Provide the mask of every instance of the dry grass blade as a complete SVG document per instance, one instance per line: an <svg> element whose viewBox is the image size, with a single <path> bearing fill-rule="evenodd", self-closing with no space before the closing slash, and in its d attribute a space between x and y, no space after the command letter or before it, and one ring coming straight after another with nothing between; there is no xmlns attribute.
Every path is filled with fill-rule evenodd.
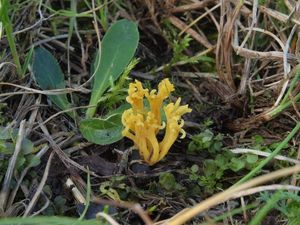
<svg viewBox="0 0 300 225"><path fill-rule="evenodd" d="M192 28L188 28L188 25L187 25L182 21L176 17L175 16L171 16L168 18L171 23L179 29L182 30L186 30L186 34L187 33L198 42L203 45L207 48L210 49L214 47L206 38L202 36L193 29Z"/></svg>
<svg viewBox="0 0 300 225"><path fill-rule="evenodd" d="M155 69L155 72L159 72L164 70L166 67L170 66L175 67L173 66L178 66L187 64L187 62L185 61L179 61L175 63L171 65L172 64L168 64L158 67L159 68ZM194 56L193 57L197 58L203 56L204 56L209 53L213 51L215 48L213 47L211 48L210 48L198 53ZM147 75L148 80L149 79L149 75ZM205 76L208 77L214 77L212 76ZM182 76L181 74L180 76Z"/></svg>
<svg viewBox="0 0 300 225"><path fill-rule="evenodd" d="M22 120L20 124L17 141L16 143L15 150L10 160L5 176L0 194L0 212L4 213L6 208L7 202L8 197L9 197L11 181L12 181L12 177L16 166L17 159L21 151L21 147L25 134L25 120Z"/></svg>
<svg viewBox="0 0 300 225"><path fill-rule="evenodd" d="M248 31L248 32L245 37L240 47L243 47L246 43L250 36L253 30L253 29L257 22L257 14L258 0L254 0L253 3L252 16L252 20L250 28ZM239 52L238 50L237 55Z"/></svg>
<svg viewBox="0 0 300 225"><path fill-rule="evenodd" d="M71 167L69 166L71 165L83 171L88 174L89 173L94 176L96 177L100 177L97 174L92 171L87 170L87 169L68 157L66 153L62 150L58 144L54 141L45 125L42 124L42 122L40 122L39 125L43 132L44 132L44 136L47 141L48 141L50 145L54 150L67 168ZM38 117L40 121L42 120L40 114Z"/></svg>
<svg viewBox="0 0 300 225"><path fill-rule="evenodd" d="M34 123L36 119L39 108L40 107L36 107L32 112L28 121L28 123L26 131L26 136L30 134L32 130ZM41 103L41 95L39 95L36 100L35 103L36 106L39 106Z"/></svg>
<svg viewBox="0 0 300 225"><path fill-rule="evenodd" d="M43 190L43 189L48 177L49 171L51 165L52 159L54 155L54 152L52 152L49 157L45 169L43 176L37 189L35 193L27 207L23 215L23 217L25 217L29 215L32 211L36 204Z"/></svg>
<svg viewBox="0 0 300 225"><path fill-rule="evenodd" d="M114 220L111 216L105 213L101 212L100 212L96 214L96 216L100 221L100 218L102 218L106 220L110 225L119 225L119 223Z"/></svg>
<svg viewBox="0 0 300 225"><path fill-rule="evenodd" d="M186 28L179 33L179 36L186 32L187 28L188 29L197 23L202 19L206 17L209 14L221 6L220 2L219 4L216 5L210 9L207 9L205 13L202 14L188 25ZM218 28L219 30L219 27Z"/></svg>
<svg viewBox="0 0 300 225"><path fill-rule="evenodd" d="M268 35L274 39L279 44L283 51L284 51L285 47L284 43L273 33L267 30L256 27L254 27L252 28L247 28L244 30L249 30L250 32L250 29L253 31L257 31L265 34ZM241 44L243 45L239 46L239 48L243 47L245 45ZM239 54L239 49L237 52L238 56Z"/></svg>
<svg viewBox="0 0 300 225"><path fill-rule="evenodd" d="M284 78L285 80L283 84L282 83L282 87L278 97L274 105L275 107L278 106L284 95L288 87L288 85L289 81L287 76L291 69L291 66L288 62L287 57L288 52L290 48L290 43L291 45L292 38L295 32L298 27L298 25L294 25L287 40L284 50L284 56L283 61L284 65Z"/></svg>
<svg viewBox="0 0 300 225"><path fill-rule="evenodd" d="M30 165L24 169L20 175L17 180L18 180L16 185L11 193L9 197L9 201L8 202L7 207L11 207L13 204L18 191L24 179L31 167ZM49 149L48 145L46 145L34 156L37 158L41 158L48 150Z"/></svg>
<svg viewBox="0 0 300 225"><path fill-rule="evenodd" d="M81 87L75 88L56 89L46 90L42 91L37 89L31 88L24 86L11 83L1 82L0 81L0 85L6 85L11 86L22 89L26 90L28 92L16 92L4 93L0 94L0 97L7 96L12 96L18 94L25 94L30 93L34 94L34 93L38 94L49 95L53 95L64 94L68 93L75 92L89 93L91 91L86 91L86 89L82 89Z"/></svg>
<svg viewBox="0 0 300 225"><path fill-rule="evenodd" d="M130 209L140 216L140 217L144 222L147 225L152 225L154 224L147 213L147 212L144 211L140 204L136 204L123 201L116 201L104 199L94 198L92 201L99 204L104 204L113 206L118 207Z"/></svg>
<svg viewBox="0 0 300 225"><path fill-rule="evenodd" d="M188 11L195 10L206 7L207 6L211 3L215 2L215 0L205 0L201 1L193 3L180 6L176 7L172 9L171 8L171 13L182 13Z"/></svg>
<svg viewBox="0 0 300 225"><path fill-rule="evenodd" d="M41 215L41 222L53 215L71 216L65 220L82 224L95 222L83 218L96 218L98 222L113 225L139 223L150 225L159 224L171 224L196 223L205 219L208 224L215 224L222 219L225 224L246 224L258 215L258 208L265 203L258 196L265 191L272 193L277 190L282 190L282 196L288 197L287 204L297 202L293 197L299 192L300 150L299 142L300 66L300 1L292 0L267 1L257 0L248 1L240 0L169 0L165 1L151 0L119 1L114 0L70 1L12 1L7 11L15 41L15 48L20 59L24 79L18 79L12 53L3 24L0 30L0 217L24 217L20 218L7 218L15 224L35 223L36 215ZM177 96L194 111L183 119L187 138L175 142L169 155L160 163L150 166L143 162L131 142L125 138L114 143L100 145L87 141L79 125L83 125L85 110L95 106L88 105L97 72L101 63L106 64L104 55L106 42L101 40L115 22L124 19L134 22L138 27L140 40L134 56L138 59L138 64L132 70L131 63L116 81L107 78L107 87L98 103L98 109L86 130L95 136L95 140L113 136L108 118L117 118L110 125L121 125L118 115L126 110L126 93L131 79L139 79L148 90L165 78L169 78L178 88L175 95L165 100L166 106ZM41 90L31 71L36 46L49 50L58 63L63 75L61 81L63 89L48 89L46 80L45 90ZM60 94L65 94L70 105L66 110L60 110L48 100ZM272 206L268 218L275 219L274 225L281 225L290 219L284 212L280 213ZM155 107L140 101L141 114L137 121L147 121L151 114L145 114L144 110ZM66 113L76 110L78 114L77 120L72 120ZM157 142L149 138L141 144L147 147ZM297 166L276 171L283 164ZM131 34L127 32L121 39L130 38ZM128 49L124 48L120 55L125 56ZM93 177L85 182L87 172ZM172 133L174 129L167 124L168 132ZM63 218L58 217L57 224L63 223ZM117 60L110 68L119 67ZM174 124L184 124L175 118ZM121 128L115 132L121 137ZM79 208L86 205L83 214ZM156 89L156 96L163 94ZM134 121L134 126L139 126L139 122ZM41 62L41 72L45 68ZM159 140L162 133L158 130ZM296 122L296 128L290 131ZM69 198L72 192L75 198ZM95 55L100 56L97 61Z"/></svg>
<svg viewBox="0 0 300 225"><path fill-rule="evenodd" d="M42 125L44 125L56 117L67 112L70 112L74 110L80 109L84 109L88 108L95 107L94 105L89 105L87 106L74 107L64 110L62 110L54 114L41 123L37 125L38 126L32 128L32 130L36 130L37 129Z"/></svg>
<svg viewBox="0 0 300 225"><path fill-rule="evenodd" d="M261 156L268 157L271 153L266 152L252 149L240 148L237 148L230 150L232 153L238 154L245 153L249 153ZM280 160L285 161L296 164L300 164L300 160L298 160L287 157L281 155L277 155L273 158Z"/></svg>
<svg viewBox="0 0 300 225"><path fill-rule="evenodd" d="M290 19L289 16L282 13L278 11L262 6L259 7L261 11L273 17L282 22L287 23L289 20ZM299 25L300 25L300 21L294 18L291 18L291 21L296 24Z"/></svg>
<svg viewBox="0 0 300 225"><path fill-rule="evenodd" d="M264 110L260 113L249 118L241 118L231 122L226 125L229 128L236 131L241 130L254 128L252 127L258 127L263 123L271 120L279 116L281 112L292 106L294 104L291 102L295 102L299 101L300 95L295 86L298 81L300 74L300 69L299 71L300 65L296 65L291 71L288 76L291 80L293 77L293 81L289 82L293 84L292 88L294 88L293 92L296 92L296 96L291 97L292 101L285 101L287 97L288 92L286 94L283 100L281 100L285 102L276 107L271 107ZM289 91L292 92L290 89Z"/></svg>
<svg viewBox="0 0 300 225"><path fill-rule="evenodd" d="M240 1L233 10L229 2L222 0L221 9L221 13L220 32L218 36L218 40L216 50L216 65L220 80L230 88L232 93L233 94L236 89L236 84L235 86L232 70L232 41L235 28L235 23L240 13L240 11L243 5Z"/></svg>
<svg viewBox="0 0 300 225"><path fill-rule="evenodd" d="M297 179L298 181L297 177L297 173L294 173L291 179L291 183L290 181L291 185L295 186L297 183ZM297 156L297 160L299 160L300 158L300 144L298 147Z"/></svg>
<svg viewBox="0 0 300 225"><path fill-rule="evenodd" d="M262 192L266 191L283 190L296 191L300 191L300 187L299 187L292 185L287 185L273 184L275 185L271 185L259 186L254 188L250 188L239 192L233 195L231 199L244 197L245 196L251 195Z"/></svg>
<svg viewBox="0 0 300 225"><path fill-rule="evenodd" d="M189 209L186 210L174 216L162 224L171 225L180 225L185 223L194 217L208 209L216 205L226 201L230 199L237 193L267 182L283 177L289 176L289 175L300 172L300 165L295 165L297 166L282 169L268 174L257 177L245 183L235 187L226 190L207 199Z"/></svg>

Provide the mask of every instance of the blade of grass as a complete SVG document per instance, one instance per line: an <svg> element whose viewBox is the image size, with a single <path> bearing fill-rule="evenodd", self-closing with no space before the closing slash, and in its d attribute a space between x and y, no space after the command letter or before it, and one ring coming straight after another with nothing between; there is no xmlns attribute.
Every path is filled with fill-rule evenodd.
<svg viewBox="0 0 300 225"><path fill-rule="evenodd" d="M107 8L108 0L100 1L101 0L97 0L97 5L102 5L102 1L103 1L104 8L103 6L99 11L99 17L100 23L103 28L104 31L106 32L108 28L107 9L108 10Z"/></svg>
<svg viewBox="0 0 300 225"><path fill-rule="evenodd" d="M29 64L32 58L33 54L34 47L31 47L26 56L25 61L22 68L22 76L24 76L27 70Z"/></svg>
<svg viewBox="0 0 300 225"><path fill-rule="evenodd" d="M13 27L11 22L9 18L9 9L10 7L9 0L0 0L0 19L4 28L9 45L16 68L19 78L22 79L24 76L20 62L18 53L16 47L16 45L13 34Z"/></svg>
<svg viewBox="0 0 300 225"><path fill-rule="evenodd" d="M245 176L235 184L233 185L236 186L237 186L249 180L253 177L269 162L277 155L279 154L279 153L288 143L298 132L300 128L300 122L298 122L294 128L289 134L277 147L269 156L259 163L259 165L253 169Z"/></svg>
<svg viewBox="0 0 300 225"><path fill-rule="evenodd" d="M2 39L3 29L3 24L0 20L0 41Z"/></svg>
<svg viewBox="0 0 300 225"><path fill-rule="evenodd" d="M76 17L70 17L69 22L68 31L67 48L67 72L68 85L71 87L71 73L70 56L70 45L72 36L76 21ZM77 14L77 1L75 0L71 0L70 6L71 10L74 14ZM70 99L72 104L74 105L74 98L72 93L70 93ZM73 117L76 118L76 115L74 110L73 113Z"/></svg>
<svg viewBox="0 0 300 225"><path fill-rule="evenodd" d="M268 111L268 115L272 118L276 117L277 116L283 111L291 106L292 106L293 102L297 103L300 99L300 93L297 94L297 95L288 101L282 103L278 106L269 112Z"/></svg>
<svg viewBox="0 0 300 225"><path fill-rule="evenodd" d="M217 216L211 219L211 221L216 222L222 221L223 220L229 217L230 216L232 216L240 214L245 210L247 210L252 209L257 207L257 204L251 204L249 205L248 205L244 208L237 208L223 214L219 216ZM200 225L209 225L212 223L210 222L206 222L199 224Z"/></svg>
<svg viewBox="0 0 300 225"><path fill-rule="evenodd" d="M249 225L257 225L262 224L262 221L269 211L273 209L274 208L274 204L280 200L281 196L281 192L279 191L280 192L276 192L268 201L256 214L254 218L250 221Z"/></svg>
<svg viewBox="0 0 300 225"><path fill-rule="evenodd" d="M91 186L90 177L90 173L88 173L87 176L87 190L85 203L85 207L83 211L83 212L78 220L81 221L83 220L88 210L90 204L91 196Z"/></svg>
<svg viewBox="0 0 300 225"><path fill-rule="evenodd" d="M300 99L300 93L296 94L291 100L292 93L299 81L300 75L300 65L298 65L291 73L291 75L292 77L295 72L295 75L291 82L288 90L281 102L280 104L269 112L267 114L272 118L276 117L278 115L287 108L291 106L293 103L294 102L298 102Z"/></svg>
<svg viewBox="0 0 300 225"><path fill-rule="evenodd" d="M72 225L95 225L100 224L95 220L87 220L79 221L75 218L61 217L47 216L43 217L39 216L40 217L36 217L18 218L19 217L13 218L5 218L0 220L0 225L10 225L14 224L31 225Z"/></svg>
<svg viewBox="0 0 300 225"><path fill-rule="evenodd" d="M296 66L294 70L291 73L291 75L292 77L294 72L295 74L295 75L290 84L290 86L287 92L287 94L286 94L281 102L284 103L286 103L289 99L290 95L291 97L292 91L293 91L295 86L296 86L300 77L300 65Z"/></svg>
<svg viewBox="0 0 300 225"><path fill-rule="evenodd" d="M273 181L276 179L300 172L300 165L297 166L281 169L252 179L240 185L232 187L219 193L212 196L203 201L188 209L184 209L169 219L164 223L170 225L179 225L185 223L194 217L216 205L228 200L239 191L245 190L267 182Z"/></svg>

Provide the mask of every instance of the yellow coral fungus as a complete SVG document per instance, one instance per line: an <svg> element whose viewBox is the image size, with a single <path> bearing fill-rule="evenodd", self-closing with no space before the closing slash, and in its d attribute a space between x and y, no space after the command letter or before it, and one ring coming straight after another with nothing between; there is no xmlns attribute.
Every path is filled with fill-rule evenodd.
<svg viewBox="0 0 300 225"><path fill-rule="evenodd" d="M135 110L142 111L144 107L143 102L144 97L147 92L148 94L148 90L143 88L143 87L141 82L136 80L135 83L130 83L128 91L128 97L126 98L127 102L131 104L133 109Z"/></svg>
<svg viewBox="0 0 300 225"><path fill-rule="evenodd" d="M174 85L170 83L169 79L165 79L161 81L158 86L158 92L156 95L156 91L155 89L150 92L149 95L146 91L146 96L148 101L149 101L151 111L153 112L155 117L160 124L161 122L161 118L160 111L162 107L163 101L167 98L168 98L171 92L174 91Z"/></svg>
<svg viewBox="0 0 300 225"><path fill-rule="evenodd" d="M163 159L168 152L180 133L182 133L181 139L185 137L185 133L183 129L184 122L181 118L182 115L191 111L188 105L180 106L180 97L175 103L170 103L163 108L166 116L166 126L162 125L161 115L160 111L163 105L163 101L168 98L171 92L174 91L174 85L170 83L169 79L163 79L158 86L158 91L154 89L149 93L149 89L144 89L141 83L137 80L129 85L127 101L133 107L125 111L122 115L122 122L125 127L122 134L133 141L140 152L141 157L149 164L152 165ZM166 129L163 140L159 143L156 136L158 132L164 128ZM145 109L144 104L144 97L146 97L150 106L149 110Z"/></svg>

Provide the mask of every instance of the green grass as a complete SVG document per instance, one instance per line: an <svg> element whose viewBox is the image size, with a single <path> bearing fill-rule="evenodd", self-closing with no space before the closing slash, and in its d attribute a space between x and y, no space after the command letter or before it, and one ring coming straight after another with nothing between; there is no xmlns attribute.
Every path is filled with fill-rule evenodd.
<svg viewBox="0 0 300 225"><path fill-rule="evenodd" d="M17 72L19 78L21 79L23 78L25 73L22 69L19 57L17 50L15 41L14 39L12 22L10 21L9 14L10 7L9 0L0 0L0 20L5 31L9 45L14 62Z"/></svg>
<svg viewBox="0 0 300 225"><path fill-rule="evenodd" d="M99 29L101 39L115 21L124 17L123 13L130 18L138 22L142 37L140 51L135 57L141 57L140 63L135 70L147 74L151 71L164 71L166 74L153 73L154 81L145 79L151 87L153 82L159 82L162 76L168 76L178 84L183 84L181 90L183 95L187 95L184 101L191 106L196 113L193 117L187 118L188 122L192 122L199 125L203 117L212 117L213 121L224 117L215 116L214 112L210 114L211 104L218 106L212 109L219 109L223 114L223 107L218 103L216 95L210 97L209 86L199 90L200 97L207 97L207 101L197 103L193 97L189 98L188 87L183 81L187 78L196 88L201 87L203 81L197 81L196 75L189 77L175 77L172 72L176 70L178 74L200 72L215 72L216 63L213 50L203 50L191 36L185 36L180 41L178 34L181 31L170 24L171 28L161 26L161 18L167 20L172 13L164 15L163 4L156 4L163 9L154 12L153 19L140 17L143 12L146 16L149 4L118 0L95 0L95 11L91 1L86 0L80 1L74 0L57 2L58 1L0 0L0 40L4 47L0 50L1 60L13 62L16 68L8 67L5 74L16 74L19 85L26 86L24 77L34 52L32 45L44 40L43 46L51 52L66 76L61 77L62 82L69 78L67 87L76 87L83 84L94 73L92 68L80 69L83 64L87 67L93 64L93 55L96 51L97 43L96 33L93 29L93 21ZM263 140L259 146L251 146L251 137L262 133L253 130L247 131L244 143L234 136L232 139L237 142L229 146L230 148L237 144L248 146L271 154L264 159L256 155L257 159L250 167L245 166L247 162L246 154L242 157L225 152L229 137L225 132L221 139L215 138L217 132L223 132L221 125L223 121L210 127L212 132L206 132L205 128L200 126L198 133L203 135L195 135L190 142L189 149L193 149L191 144L196 144L194 154L183 152L175 146L171 156L161 163L162 167L155 167L150 177L135 175L124 173L118 175L125 177L120 181L114 181L115 177L97 179L88 175L86 187L82 187L86 192L86 204L83 213L79 216L75 211L76 202L66 198L64 194L53 191L45 192L50 201L49 208L41 212L43 216L4 218L3 214L8 217L16 215L9 214L9 210L0 215L0 225L22 224L27 225L67 225L72 224L85 225L108 224L102 219L84 220L93 193L98 197L103 198L104 186L116 192L119 198L125 201L142 202L146 213L157 220L174 216L181 208L190 207L189 200L195 201L203 201L206 197L253 179L266 168L271 172L279 167L286 167L288 162L279 162L273 159L279 153L292 158L296 157L299 138L300 122L294 122L295 115L292 106L300 102L299 84L300 74L300 67L291 64L292 70L288 77L290 82L284 96L277 106L270 108L262 113L255 111L258 107L257 102L271 98L276 99L276 93L266 91L266 95L257 95L249 96L251 101L252 113L246 113L241 117L248 118L254 115L262 115L268 122L287 111L293 118L281 128L284 132L271 130L268 123L266 128L272 134L277 133L276 140L277 147L269 148L270 141L275 141L271 138ZM249 225L260 225L267 216L277 217L281 220L286 220L288 225L299 225L299 205L300 199L292 199L291 195L300 196L292 191L269 191L250 195L245 197L245 205L233 206L226 210L221 210L214 214L207 213L211 216L209 221L236 224L249 223ZM103 116L103 121L107 118L112 118L127 107L120 104L125 99L131 71L138 61L132 60L123 73L119 73L115 83L108 72L104 81L107 83L103 91L91 106L99 105L99 116ZM0 105L0 126L7 126L14 118L19 119L15 104L26 95L17 95L13 98L16 103L8 101L2 103L7 109ZM22 182L24 186L29 188L33 181L38 180L43 169L44 158L38 166L32 167ZM209 20L191 27L209 39L212 43L216 43L218 34L204 24L210 24ZM270 22L285 35L289 35L292 19L288 25L270 18L267 24L263 19L259 20L257 27L267 28ZM72 100L72 106L88 105L88 94L79 92L68 93L68 100ZM232 53L234 66L232 72L237 74L235 81L238 85L242 70L235 68L239 65L241 69L245 59ZM42 121L52 115L53 111L43 96L39 105L47 107L40 107L39 111ZM258 43L253 35L253 46L250 50L260 49L264 52L264 47L269 46L270 39L264 38L264 34L259 36ZM15 36L14 33L29 27L39 19L36 15L39 10L43 13L45 20L41 26L36 26ZM80 133L77 126L73 126L75 122L68 117L63 117L70 127L60 124L68 132ZM30 156L35 156L36 151L17 159L26 163L13 171L17 173L22 171L23 166L36 161L30 161ZM118 154L114 154L112 159L107 151L102 157L122 166L123 161L129 163L127 154L119 161L114 160ZM7 165L10 156L6 155L4 160L0 160L0 187ZM134 218L134 216L126 217L129 210L119 211L116 219L120 221ZM274 9L287 14L289 12L285 6L285 1L280 0ZM260 65L259 59L255 59L251 65L249 75L255 74L256 67ZM14 141L10 139L2 142L0 137L0 157L2 157L1 147L6 148L5 144L11 144L14 150ZM22 202L28 196L22 195L21 188L16 196L14 203ZM33 136L30 132L27 138L34 143L38 143L39 129ZM81 46L86 47L86 61L80 62L80 50ZM188 25L195 17L194 12L189 13L183 21ZM156 28L150 20L157 19L162 32L152 33ZM168 55L161 54L160 46L150 46L155 40L158 45L167 43L166 48L162 48ZM56 43L46 39L67 33L67 39L55 39ZM195 218L195 224L213 224L206 222L202 216ZM45 123L49 128L56 127L57 118L52 118L56 122L49 121ZM33 80L27 87L39 89L44 87L35 85ZM3 82L17 82L13 79L4 76ZM264 69L260 69L258 76L251 79L261 79ZM12 90L4 86L0 87L4 94ZM290 177L283 177L278 183L289 182ZM176 209L171 205L176 203L177 199L183 199ZM14 176L10 189L12 191L17 181ZM151 66L151 58L162 60ZM120 151L128 147L126 140L120 147ZM55 197L61 197L64 201L60 206ZM216 20L219 19L219 11L213 11L211 15L216 15ZM173 14L182 20L186 14ZM90 76L75 77L78 74L82 75L90 71ZM279 71L271 67L271 73L281 72L279 64ZM78 141L72 143L71 147L82 144ZM78 45L78 34L80 35L82 46ZM91 108L92 114L87 117L93 117L96 110ZM76 51L67 50L67 46L72 46ZM189 144L183 140L177 146ZM191 128L188 134L195 134L195 130ZM41 74L49 70L41 67ZM104 73L100 71L99 76L102 81ZM85 112L83 108L78 114L83 116ZM20 22L19 15L25 15L24 19ZM248 220L243 217L243 212L247 214ZM50 179L48 189L53 187ZM37 149L40 147L32 144L32 148ZM105 198L114 198L106 193ZM89 126L87 131L91 132L93 127ZM264 127L259 127L258 131L264 131ZM170 160L175 159L175 163L169 164ZM291 206L290 202L295 203L295 209ZM92 89L87 82L86 89ZM136 187L130 187L132 183L136 183ZM96 125L95 121L91 119L91 124ZM251 10L250 4L244 6ZM144 59L140 55L148 54ZM39 37L42 32L46 37ZM0 63L0 70L5 69ZM54 129L49 129L51 136ZM197 110L196 105L203 106ZM103 142L104 138L96 138ZM67 155L72 159L75 155ZM145 29L149 24L151 29ZM203 146L209 142L209 147ZM89 157L90 151L85 152ZM148 42L149 37L154 40ZM29 96L35 98L37 94ZM148 66L143 67L142 62ZM266 104L263 108L271 106ZM37 208L41 205L39 200ZM25 118L30 118L28 113ZM295 123L294 127L288 126ZM251 47L247 42L247 48ZM271 63L265 67L274 65ZM111 134L105 133L106 137ZM109 52L108 57L113 53ZM66 215L71 217L59 216ZM49 216L54 214L58 216ZM17 124L14 129L18 128Z"/></svg>
<svg viewBox="0 0 300 225"><path fill-rule="evenodd" d="M0 225L10 225L14 224L31 225L100 225L101 223L96 220L85 220L79 221L81 220L65 217L55 217L43 216L45 217L38 216L40 217L35 217L29 218L31 217L23 218L9 218L1 219L0 221Z"/></svg>
<svg viewBox="0 0 300 225"><path fill-rule="evenodd" d="M249 180L255 176L261 169L277 155L299 131L300 129L300 122L298 122L291 132L288 135L278 146L267 158L260 162L260 164L252 170L245 176L235 184L233 185L235 186L243 183Z"/></svg>
<svg viewBox="0 0 300 225"><path fill-rule="evenodd" d="M280 200L281 196L281 192L276 192L278 193L275 193L261 209L255 214L254 218L250 221L249 225L260 225L263 220L270 210L274 209L274 204L278 202Z"/></svg>

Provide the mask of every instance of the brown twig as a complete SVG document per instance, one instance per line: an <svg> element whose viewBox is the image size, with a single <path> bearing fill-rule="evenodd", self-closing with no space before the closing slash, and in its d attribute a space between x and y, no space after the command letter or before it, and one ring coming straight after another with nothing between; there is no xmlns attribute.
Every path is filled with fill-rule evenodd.
<svg viewBox="0 0 300 225"><path fill-rule="evenodd" d="M176 17L175 16L171 16L167 18L171 23L179 29L181 30L185 30L186 28L186 33L187 33L192 36L191 37L204 46L209 49L213 48L214 46L204 37L197 33L194 29L190 28L187 29L188 25L187 25L182 21Z"/></svg>
<svg viewBox="0 0 300 225"><path fill-rule="evenodd" d="M202 0L204 1L195 2L197 3L188 4L176 7L170 10L171 13L182 13L188 11L200 9L205 7L211 3L215 2L215 0Z"/></svg>

